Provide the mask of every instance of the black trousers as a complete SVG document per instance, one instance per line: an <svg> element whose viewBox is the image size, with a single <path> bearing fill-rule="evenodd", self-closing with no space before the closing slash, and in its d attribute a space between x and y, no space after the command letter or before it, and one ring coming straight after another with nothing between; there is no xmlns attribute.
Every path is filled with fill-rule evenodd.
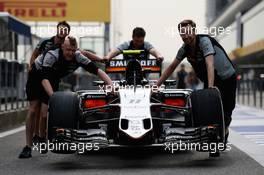
<svg viewBox="0 0 264 175"><path fill-rule="evenodd" d="M33 63L32 70L28 73L28 77L26 87L26 92L28 101L31 101L38 100L48 105L49 97L41 83L42 79L41 78L40 72L38 72L34 64ZM57 78L52 78L54 79L49 79L49 80L54 92L58 90L59 86L59 81L61 81Z"/></svg>
<svg viewBox="0 0 264 175"><path fill-rule="evenodd" d="M236 103L236 91L237 85L236 74L233 74L232 76L224 80L219 79L221 78L216 78L215 81L215 86L218 87L219 91L220 91L223 105L224 115L225 121L225 125L227 128L230 124L232 120L232 113L235 107Z"/></svg>

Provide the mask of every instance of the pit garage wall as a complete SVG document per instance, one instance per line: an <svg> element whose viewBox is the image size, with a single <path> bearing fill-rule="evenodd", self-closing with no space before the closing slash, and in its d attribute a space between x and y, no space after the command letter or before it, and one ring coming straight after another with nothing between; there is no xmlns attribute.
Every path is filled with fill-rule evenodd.
<svg viewBox="0 0 264 175"><path fill-rule="evenodd" d="M262 1L253 8L243 15L241 17L242 28L241 34L236 33L239 31L237 25L238 21L234 21L229 27L231 27L231 33L227 35L222 35L217 37L218 40L223 46L226 50L228 54L229 53L239 47L240 47L239 38L238 38L240 35L242 40L241 47L244 47L248 45L264 39L263 31L264 25L264 1Z"/></svg>

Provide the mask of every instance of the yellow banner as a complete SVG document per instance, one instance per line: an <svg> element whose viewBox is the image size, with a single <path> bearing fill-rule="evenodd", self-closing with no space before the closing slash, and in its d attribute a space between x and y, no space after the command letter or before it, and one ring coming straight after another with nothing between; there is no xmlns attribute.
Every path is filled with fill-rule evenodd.
<svg viewBox="0 0 264 175"><path fill-rule="evenodd" d="M259 51L264 50L264 39L261 40L256 42L249 45L245 46L241 48L238 48L232 51L229 55L230 59L233 60L240 57L245 57L243 56L249 55L253 53L255 53Z"/></svg>
<svg viewBox="0 0 264 175"><path fill-rule="evenodd" d="M83 21L106 22L110 22L110 0L0 0L0 11L8 12L14 16L26 21L60 21L64 20L71 21Z"/></svg>

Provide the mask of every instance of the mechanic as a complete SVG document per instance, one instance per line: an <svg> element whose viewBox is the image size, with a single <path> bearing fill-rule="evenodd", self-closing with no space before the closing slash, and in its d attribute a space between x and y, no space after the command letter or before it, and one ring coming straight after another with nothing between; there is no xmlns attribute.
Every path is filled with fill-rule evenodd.
<svg viewBox="0 0 264 175"><path fill-rule="evenodd" d="M166 70L164 72L156 84L159 86L172 74L175 69L181 62L186 56L187 59L191 64L197 76L204 84L204 88L218 88L220 92L222 100L223 105L226 131L226 141L227 143L228 132L229 134L228 128L232 119L231 117L236 101L236 74L235 69L224 49L216 40L208 35L201 35L195 33L196 24L191 20L184 20L178 24L178 28L181 37L184 42L182 46L178 51L176 57Z"/></svg>
<svg viewBox="0 0 264 175"><path fill-rule="evenodd" d="M40 116L40 107L41 103L40 101L37 93L33 91L28 91L28 86L32 86L31 85L27 83L27 89L26 87L27 97L29 101L29 108L26 121L26 139L27 144L32 145L31 141L35 144L45 141L45 138L41 138L39 135L39 126L41 126L45 125L45 121ZM32 54L30 61L28 77L28 79L34 79L35 74L31 71L32 67L33 64L35 60L39 55L44 53L51 49L59 48L64 41L65 37L69 34L70 30L71 29L69 24L65 21L62 21L57 24L57 33L55 36L48 38L42 39L37 45ZM102 59L91 52L89 51L81 50L82 54L94 61L102 61ZM32 80L27 80L32 83Z"/></svg>
<svg viewBox="0 0 264 175"><path fill-rule="evenodd" d="M26 120L26 141L27 145L32 145L32 142L36 144L36 143L40 142L45 139L44 138L40 138L39 135L39 127L44 121L41 120L40 115L40 107L41 103L38 96L38 93L34 91L29 91L29 86L32 86L28 83L33 81L32 80L38 74L35 74L32 70L32 66L35 60L39 55L44 53L48 51L48 50L52 48L59 47L63 42L65 37L69 34L70 30L70 26L66 21L62 21L57 24L57 33L55 36L48 38L41 39L39 43L38 43L31 56L30 61L29 67L28 78L26 88L27 97L29 101L29 107ZM35 90L38 90L38 87L36 87Z"/></svg>
<svg viewBox="0 0 264 175"><path fill-rule="evenodd" d="M110 52L103 58L105 60L103 61L108 61L117 56L124 50L144 50L144 51L141 56L141 57L146 58L148 58L150 53L152 55L159 61L163 61L164 58L163 57L149 42L145 41L144 42L146 33L144 29L140 27L137 27L133 29L132 40L130 41L125 42L121 44Z"/></svg>
<svg viewBox="0 0 264 175"><path fill-rule="evenodd" d="M47 118L48 104L49 98L53 93L53 92L58 90L59 84L60 79L65 76L75 71L78 67L82 67L89 72L99 76L107 85L112 85L112 81L105 72L97 68L97 66L81 53L81 51L77 50L77 42L75 38L71 36L67 36L61 48L57 48L50 50L44 54L37 57L37 58L32 65L32 71L35 76L31 78L28 87L28 91L33 92L39 95L41 103L41 117L43 117L45 122ZM27 158L31 157L31 149L32 143L28 139L26 144L19 156L19 158ZM40 130L40 137L45 137L46 130L46 126L41 125Z"/></svg>

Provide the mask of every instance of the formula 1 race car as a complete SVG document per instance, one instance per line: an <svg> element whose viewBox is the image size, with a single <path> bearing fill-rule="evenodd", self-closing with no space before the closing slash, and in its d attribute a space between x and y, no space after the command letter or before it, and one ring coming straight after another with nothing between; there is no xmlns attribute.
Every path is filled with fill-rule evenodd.
<svg viewBox="0 0 264 175"><path fill-rule="evenodd" d="M217 145L225 142L225 132L222 103L218 89L206 89L194 91L186 89L178 89L174 88L176 82L171 80L166 81L163 88L152 89L155 85L155 80L151 80L151 74L161 74L161 64L155 59L140 58L140 54L144 51L138 50L123 51L123 55L128 56L125 60L113 59L106 66L106 72L110 75L117 75L121 79L114 81L119 87L116 93L109 93L102 89L73 92L58 92L54 93L49 102L48 129L48 142L55 144L62 143L66 144L91 143L101 149L109 147L144 147L153 146L180 147L184 144L189 145L198 151L208 151L210 156L219 156L221 149ZM77 151L68 148L54 147L51 152L60 153L73 153ZM98 81L94 84L99 87L104 86L102 82Z"/></svg>

